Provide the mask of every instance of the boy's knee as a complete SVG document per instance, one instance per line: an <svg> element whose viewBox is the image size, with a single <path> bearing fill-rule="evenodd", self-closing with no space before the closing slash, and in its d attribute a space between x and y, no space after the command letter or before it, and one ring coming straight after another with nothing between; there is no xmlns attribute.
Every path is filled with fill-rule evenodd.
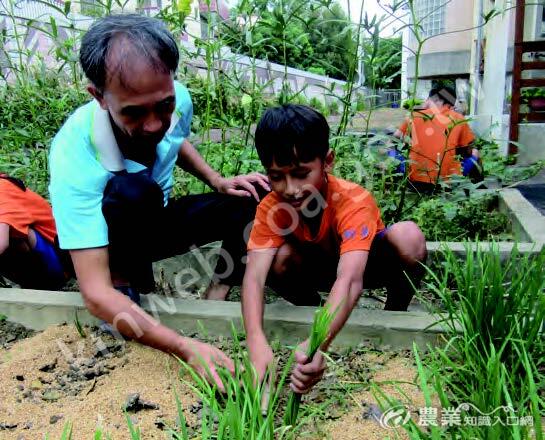
<svg viewBox="0 0 545 440"><path fill-rule="evenodd" d="M425 262L427 257L426 241L424 235L416 223L409 221L405 221L394 224L390 227L386 235L388 240L397 252L400 257L405 263L412 264L423 262Z"/></svg>
<svg viewBox="0 0 545 440"><path fill-rule="evenodd" d="M274 275L282 277L291 272L299 266L301 265L301 259L297 253L292 245L285 243L278 250L273 261L271 268L274 274Z"/></svg>

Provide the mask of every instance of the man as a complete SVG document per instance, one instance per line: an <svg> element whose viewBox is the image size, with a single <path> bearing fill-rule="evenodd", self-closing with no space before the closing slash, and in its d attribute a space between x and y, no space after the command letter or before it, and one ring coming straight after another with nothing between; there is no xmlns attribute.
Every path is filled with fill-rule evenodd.
<svg viewBox="0 0 545 440"><path fill-rule="evenodd" d="M472 146L475 139L474 134L462 115L453 110L456 100L455 90L449 87L432 88L423 110L414 110L412 119L407 119L393 135L399 138L410 135L409 172L409 179L413 187L418 190L432 191L441 179L445 180L452 175L461 175L468 176L474 181L482 180L482 171L479 165L479 151ZM457 157L464 159L462 165Z"/></svg>
<svg viewBox="0 0 545 440"><path fill-rule="evenodd" d="M192 246L223 239L223 258L216 269L216 281L207 294L209 298L223 297L233 283L240 283L244 268L242 262L245 253L244 230L253 218L258 197L255 186L269 190L266 177L257 173L228 179L215 172L204 160L188 140L192 115L192 103L187 89L173 79L179 60L178 48L173 37L160 20L134 15L116 15L99 19L83 37L80 53L80 63L90 82L87 90L96 99L74 111L55 137L50 154L50 190L61 248L69 250L85 304L92 314L111 324L122 334L142 343L179 356L202 373L208 366L214 379L219 381L214 369L215 362L232 369L232 363L222 352L209 345L183 337L154 320L139 307L139 293L153 289L152 261L183 253ZM169 194L173 184L173 168L176 163L216 190L216 193L189 196L169 202Z"/></svg>
<svg viewBox="0 0 545 440"><path fill-rule="evenodd" d="M67 281L70 270L70 265L64 253L60 251L56 243L57 234L51 208L47 201L26 187L22 181L4 174L0 174L0 274L24 288L34 289L57 290Z"/></svg>

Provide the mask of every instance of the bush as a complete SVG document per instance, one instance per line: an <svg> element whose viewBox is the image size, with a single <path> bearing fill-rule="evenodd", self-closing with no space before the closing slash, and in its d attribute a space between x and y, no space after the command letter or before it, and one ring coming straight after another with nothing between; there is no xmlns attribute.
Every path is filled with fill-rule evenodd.
<svg viewBox="0 0 545 440"><path fill-rule="evenodd" d="M50 75L43 77L37 75L23 82L4 85L0 90L0 100L2 104L0 108L0 170L19 178L23 179L28 186L43 196L47 195L48 179L47 156L51 140L67 118L76 108L91 99L86 91L75 87L61 75L54 76Z"/></svg>

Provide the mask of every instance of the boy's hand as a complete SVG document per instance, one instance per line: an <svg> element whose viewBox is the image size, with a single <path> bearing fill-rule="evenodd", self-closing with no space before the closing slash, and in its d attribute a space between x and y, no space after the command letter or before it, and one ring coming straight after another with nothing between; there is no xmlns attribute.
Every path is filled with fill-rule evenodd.
<svg viewBox="0 0 545 440"><path fill-rule="evenodd" d="M194 339L187 338L183 348L185 361L200 375L206 378L208 381L216 384L221 392L225 391L224 386L216 370L217 366L225 368L233 375L235 370L233 361L220 350L208 344L200 342Z"/></svg>
<svg viewBox="0 0 545 440"><path fill-rule="evenodd" d="M274 355L272 350L269 344L265 341L264 343L257 344L250 348L250 359L256 370L258 381L261 382L265 376L267 369L274 359Z"/></svg>
<svg viewBox="0 0 545 440"><path fill-rule="evenodd" d="M308 341L306 341L299 346L295 353L295 358L296 364L292 373L290 387L295 393L302 394L308 393L316 383L320 381L326 369L326 361L324 356L319 350L311 360L305 353L308 346Z"/></svg>

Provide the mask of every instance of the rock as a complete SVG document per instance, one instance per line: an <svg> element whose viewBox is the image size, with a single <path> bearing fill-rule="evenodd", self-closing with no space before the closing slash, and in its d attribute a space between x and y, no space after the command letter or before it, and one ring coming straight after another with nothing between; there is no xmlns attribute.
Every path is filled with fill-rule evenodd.
<svg viewBox="0 0 545 440"><path fill-rule="evenodd" d="M45 364L40 367L39 368L40 371L45 372L50 372L54 370L56 368L57 364L57 357L50 362Z"/></svg>
<svg viewBox="0 0 545 440"><path fill-rule="evenodd" d="M132 412L137 412L141 410L148 409L159 409L159 406L157 404L141 399L139 393L135 393L128 395L125 404L123 408L125 411Z"/></svg>
<svg viewBox="0 0 545 440"><path fill-rule="evenodd" d="M87 367L91 368L95 366L96 362L96 361L93 357L86 359L84 363Z"/></svg>
<svg viewBox="0 0 545 440"><path fill-rule="evenodd" d="M24 398L30 398L32 395L32 391L29 389L25 389L27 390L24 390L22 394Z"/></svg>
<svg viewBox="0 0 545 440"><path fill-rule="evenodd" d="M29 421L30 422L26 422L22 425L22 429L31 429L33 427L33 423Z"/></svg>
<svg viewBox="0 0 545 440"><path fill-rule="evenodd" d="M15 423L4 422L0 422L0 431L3 430L12 430L16 428L17 428L18 425Z"/></svg>
<svg viewBox="0 0 545 440"><path fill-rule="evenodd" d="M19 384L18 383L17 388L19 391L23 391L24 390L24 386L23 384Z"/></svg>
<svg viewBox="0 0 545 440"><path fill-rule="evenodd" d="M55 401L61 398L63 396L57 391L52 389L48 389L41 395L42 400L49 401Z"/></svg>
<svg viewBox="0 0 545 440"><path fill-rule="evenodd" d="M35 380L31 382L30 388L33 390L39 390L43 388L43 385L41 381L39 380Z"/></svg>
<svg viewBox="0 0 545 440"><path fill-rule="evenodd" d="M157 417L154 422L155 427L158 429L163 430L168 427L167 426L166 423L161 417Z"/></svg>
<svg viewBox="0 0 545 440"><path fill-rule="evenodd" d="M54 424L58 422L59 420L63 419L64 416L62 415L52 415L50 418L49 422L50 424Z"/></svg>
<svg viewBox="0 0 545 440"><path fill-rule="evenodd" d="M40 376L39 376L38 380L44 384L51 384L52 380L46 377Z"/></svg>
<svg viewBox="0 0 545 440"><path fill-rule="evenodd" d="M24 381L24 376L20 374L16 374L18 375L15 375L15 379L18 381Z"/></svg>

